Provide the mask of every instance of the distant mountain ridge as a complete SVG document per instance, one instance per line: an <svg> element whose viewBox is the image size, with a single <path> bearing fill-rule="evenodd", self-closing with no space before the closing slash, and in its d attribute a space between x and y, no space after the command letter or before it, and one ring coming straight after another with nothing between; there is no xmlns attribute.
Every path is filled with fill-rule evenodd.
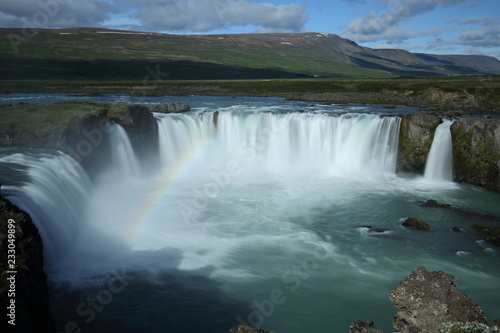
<svg viewBox="0 0 500 333"><path fill-rule="evenodd" d="M41 29L27 33L21 29L0 29L0 78L5 79L81 79L104 80L141 80L157 71L165 80L188 79L237 79L325 77L360 78L382 78L402 76L425 76L479 74L500 74L500 61L493 57L477 55L440 55L413 53L398 49L374 49L363 47L352 41L333 34L311 32L307 33L233 34L221 35L176 35L95 28L72 28L68 29Z"/></svg>

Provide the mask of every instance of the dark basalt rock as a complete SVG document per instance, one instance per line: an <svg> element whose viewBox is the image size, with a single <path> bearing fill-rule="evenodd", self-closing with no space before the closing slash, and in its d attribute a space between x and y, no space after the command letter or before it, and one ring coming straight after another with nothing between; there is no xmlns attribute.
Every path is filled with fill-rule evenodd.
<svg viewBox="0 0 500 333"><path fill-rule="evenodd" d="M148 108L151 112L164 113L178 113L189 112L191 108L189 107L191 106L178 102L172 102L174 103L162 104L158 104L150 106Z"/></svg>
<svg viewBox="0 0 500 333"><path fill-rule="evenodd" d="M397 166L399 171L423 173L427 159L433 140L435 131L437 127L442 121L441 117L427 114L425 113L416 113L403 116L401 121L399 141L398 157Z"/></svg>
<svg viewBox="0 0 500 333"><path fill-rule="evenodd" d="M374 328L374 325L372 321L364 321L360 320L351 325L349 329L349 333L384 333L384 331L380 330Z"/></svg>
<svg viewBox="0 0 500 333"><path fill-rule="evenodd" d="M0 332L35 332L39 333L56 332L55 324L49 311L49 299L47 283L47 278L44 272L43 246L41 238L29 215L18 208L0 196L0 263L2 263L2 270L0 274L0 292L1 306L4 312L0 325ZM8 257L8 220L14 221L15 251L16 259L13 268L7 269ZM5 309L9 306L11 299L15 299L15 326L8 324L9 318ZM11 274L6 271L18 271L15 275L15 297L9 296L11 286L7 279Z"/></svg>
<svg viewBox="0 0 500 333"><path fill-rule="evenodd" d="M480 307L476 304L466 295L456 290L456 279L452 276L441 271L429 272L422 265L415 270L406 278L390 293L389 297L399 312L393 318L393 325L396 330L401 333L407 333L426 332L430 333L438 332L444 323L449 322L476 322L486 324L488 323Z"/></svg>
<svg viewBox="0 0 500 333"><path fill-rule="evenodd" d="M421 220L416 218L410 217L411 218L407 218L402 224L404 226L410 228L421 230L429 230L430 228L428 224Z"/></svg>
<svg viewBox="0 0 500 333"><path fill-rule="evenodd" d="M451 127L453 147L453 156L454 178L457 181L483 187L490 190L500 192L500 119L492 119L472 118L459 118Z"/></svg>

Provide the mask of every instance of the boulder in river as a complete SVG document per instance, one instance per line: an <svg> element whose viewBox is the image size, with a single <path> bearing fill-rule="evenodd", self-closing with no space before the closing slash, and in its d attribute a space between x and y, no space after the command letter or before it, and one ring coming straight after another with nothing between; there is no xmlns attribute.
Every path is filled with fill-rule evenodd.
<svg viewBox="0 0 500 333"><path fill-rule="evenodd" d="M409 218L408 218L401 224L404 226L410 228L421 230L428 230L430 229L429 225L425 222L417 218L411 217Z"/></svg>

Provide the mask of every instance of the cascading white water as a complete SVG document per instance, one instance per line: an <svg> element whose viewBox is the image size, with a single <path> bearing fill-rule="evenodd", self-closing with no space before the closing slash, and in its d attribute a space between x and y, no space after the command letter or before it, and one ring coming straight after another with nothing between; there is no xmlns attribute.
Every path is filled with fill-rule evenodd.
<svg viewBox="0 0 500 333"><path fill-rule="evenodd" d="M450 128L454 121L445 119L436 129L430 151L428 157L425 169L424 176L425 179L431 181L452 181L453 175L453 155L452 138Z"/></svg>
<svg viewBox="0 0 500 333"><path fill-rule="evenodd" d="M46 261L46 265L56 265L58 260L65 255L72 246L78 234L79 228L83 225L82 212L90 197L93 186L86 173L78 163L67 155L60 153L55 155L45 154L34 156L26 154L15 154L1 158L0 162L12 163L27 166L28 168L27 174L31 180L21 187L7 186L2 186L2 194L31 216L38 228L44 243L44 249Z"/></svg>
<svg viewBox="0 0 500 333"><path fill-rule="evenodd" d="M356 114L337 116L331 116L324 114L312 114L290 113L281 114L265 113L243 113L225 112L219 114L216 126L212 113L200 115L195 114L162 116L159 120L160 126L160 150L165 165L179 160L182 154L195 151L212 140L212 151L205 155L206 162L211 165L215 161L229 161L234 159L246 164L252 163L255 167L264 168L268 171L282 172L291 170L309 172L320 169L339 174L359 174L361 170L373 173L395 173L400 117L380 117L376 115Z"/></svg>
<svg viewBox="0 0 500 333"><path fill-rule="evenodd" d="M112 162L113 162L112 171L115 177L123 178L138 177L140 174L140 166L138 162L128 136L123 127L118 124L112 124L110 131L110 139Z"/></svg>

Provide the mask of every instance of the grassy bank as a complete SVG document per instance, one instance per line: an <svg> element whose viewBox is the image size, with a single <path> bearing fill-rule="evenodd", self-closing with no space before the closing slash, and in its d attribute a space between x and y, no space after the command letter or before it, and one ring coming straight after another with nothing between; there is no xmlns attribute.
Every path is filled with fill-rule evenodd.
<svg viewBox="0 0 500 333"><path fill-rule="evenodd" d="M0 93L64 93L107 94L118 93L123 94L159 96L170 95L175 96L198 95L257 96L275 96L303 100L345 103L353 102L362 103L401 104L446 110L460 110L490 112L500 112L500 76L449 76L445 77L405 77L394 79L284 79L262 80L201 80L169 81L151 78L140 81L88 81L48 80L0 80Z"/></svg>

